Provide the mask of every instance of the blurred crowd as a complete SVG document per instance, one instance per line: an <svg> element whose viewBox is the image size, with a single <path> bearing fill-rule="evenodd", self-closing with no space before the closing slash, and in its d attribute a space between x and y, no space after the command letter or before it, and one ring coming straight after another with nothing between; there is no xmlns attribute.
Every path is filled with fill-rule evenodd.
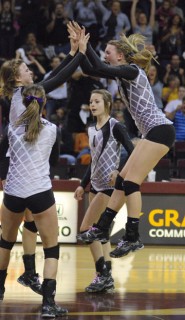
<svg viewBox="0 0 185 320"><path fill-rule="evenodd" d="M184 0L96 0L0 0L0 64L9 59L21 57L33 72L34 76L34 83L48 77L51 71L55 69L69 52L69 41L67 29L67 24L71 19L86 27L86 32L90 32L90 42L101 58L104 59L104 50L107 42L112 39L118 39L121 33L128 35L134 33L141 33L146 37L147 47L154 54L155 59L148 73L148 78L152 88L157 105L173 122L176 129L176 140L185 141L185 4ZM71 165L80 161L84 164L88 164L90 160L88 144L87 127L92 118L88 108L90 94L93 89L102 88L108 89L111 93L114 101L112 115L118 120L125 123L131 138L139 138L140 135L129 113L120 98L116 82L112 80L91 77L84 74L79 66L68 82L48 94L44 115L48 120L56 124L60 130L61 138L60 148L61 158L66 157ZM2 118L1 134L8 123L9 102L1 96L0 102Z"/></svg>

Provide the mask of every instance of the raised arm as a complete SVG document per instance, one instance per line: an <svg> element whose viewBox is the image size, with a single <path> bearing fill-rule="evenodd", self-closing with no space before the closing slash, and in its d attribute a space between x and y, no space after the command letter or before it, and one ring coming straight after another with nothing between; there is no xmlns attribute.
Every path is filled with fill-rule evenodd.
<svg viewBox="0 0 185 320"><path fill-rule="evenodd" d="M155 15L156 7L155 0L150 0L151 4L150 14L149 25L152 27L150 28L154 28L155 24Z"/></svg>
<svg viewBox="0 0 185 320"><path fill-rule="evenodd" d="M138 74L138 70L137 67L129 65L113 66L111 66L101 61L101 60L94 50L90 44L88 44L86 54L89 60L92 65L96 70L96 71L101 73L104 74L104 77L113 79L114 78L118 77L119 78L124 78L128 80L132 80L136 78Z"/></svg>
<svg viewBox="0 0 185 320"><path fill-rule="evenodd" d="M139 0L133 0L131 8L131 24L133 29L135 28L137 24L136 15L136 9L138 1Z"/></svg>
<svg viewBox="0 0 185 320"><path fill-rule="evenodd" d="M68 80L80 64L81 61L86 51L87 45L87 43L89 39L89 34L85 35L85 31L84 29L80 36L79 45L79 51L70 62L55 75L55 76L47 78L46 80L40 82L39 84L43 86L45 90L46 94L47 93L53 90Z"/></svg>
<svg viewBox="0 0 185 320"><path fill-rule="evenodd" d="M73 58L75 55L77 53L79 44L75 37L75 35L70 34L69 39L70 37L70 41L71 49L68 55L67 55L56 69L52 71L47 79L48 80L54 77L55 76L69 64L73 59ZM80 35L79 36L80 38Z"/></svg>
<svg viewBox="0 0 185 320"><path fill-rule="evenodd" d="M90 62L86 56L82 59L82 60L80 64L82 70L84 74L86 74L90 76L98 77L103 78L107 78L107 76L103 73L96 70ZM115 77L111 77L111 79L115 80Z"/></svg>

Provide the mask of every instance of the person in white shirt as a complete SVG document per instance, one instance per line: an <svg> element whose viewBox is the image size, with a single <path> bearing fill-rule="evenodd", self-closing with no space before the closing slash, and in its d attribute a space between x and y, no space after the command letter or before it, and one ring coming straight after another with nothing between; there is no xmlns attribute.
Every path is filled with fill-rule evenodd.
<svg viewBox="0 0 185 320"><path fill-rule="evenodd" d="M166 105L164 109L165 114L168 119L173 120L175 115L178 110L180 110L182 104L182 100L184 96L185 98L185 88L184 86L180 86L179 89L179 93L178 91L179 98L171 101L168 103Z"/></svg>
<svg viewBox="0 0 185 320"><path fill-rule="evenodd" d="M57 88L51 91L47 94L47 100L45 108L46 108L46 117L50 122L51 120L51 115L53 115L58 108L64 108L66 107L67 99L67 82L65 82L62 84ZM54 70L60 65L61 61L60 57L58 56L56 56L51 59L51 64L52 70L45 74L44 76L44 80L48 78L53 70Z"/></svg>

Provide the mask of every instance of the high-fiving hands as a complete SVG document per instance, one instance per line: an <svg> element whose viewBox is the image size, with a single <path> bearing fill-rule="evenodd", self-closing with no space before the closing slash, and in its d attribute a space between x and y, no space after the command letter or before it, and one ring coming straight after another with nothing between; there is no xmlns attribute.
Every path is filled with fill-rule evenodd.
<svg viewBox="0 0 185 320"><path fill-rule="evenodd" d="M81 53L85 54L87 48L87 44L89 40L90 36L90 34L85 34L85 29L83 26L82 28L77 24L79 23L72 21L74 22L69 22L67 25L71 47L71 49L70 53L73 55L77 52L78 48Z"/></svg>

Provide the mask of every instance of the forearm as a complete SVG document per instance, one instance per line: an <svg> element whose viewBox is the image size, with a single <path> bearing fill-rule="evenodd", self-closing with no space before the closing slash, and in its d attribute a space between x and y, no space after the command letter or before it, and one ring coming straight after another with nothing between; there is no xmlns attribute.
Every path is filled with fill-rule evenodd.
<svg viewBox="0 0 185 320"><path fill-rule="evenodd" d="M40 82L40 86L41 84L44 88L46 93L47 93L53 90L61 85L68 80L77 68L79 65L82 59L83 55L82 53L78 52L78 54L63 68L53 77L52 78L50 77L45 80Z"/></svg>

